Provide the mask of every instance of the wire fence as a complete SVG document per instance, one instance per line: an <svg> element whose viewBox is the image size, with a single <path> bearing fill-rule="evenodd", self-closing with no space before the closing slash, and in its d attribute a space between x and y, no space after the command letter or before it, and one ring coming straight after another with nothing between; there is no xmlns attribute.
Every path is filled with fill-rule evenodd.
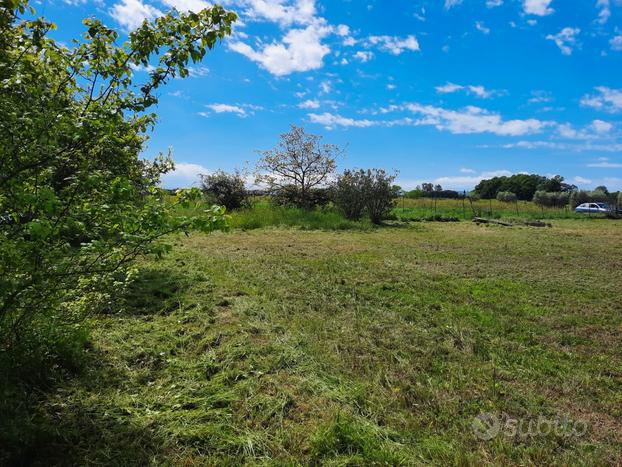
<svg viewBox="0 0 622 467"><path fill-rule="evenodd" d="M610 213L576 213L571 205L546 207L538 205L530 201L523 201L505 202L494 199L478 199L464 195L458 198L450 199L446 198L424 197L415 199L403 197L397 199L393 213L396 217L404 219L422 219L435 217L454 218L465 220L470 220L476 217L481 217L494 219L509 218L534 219L555 219L570 218L603 217L610 215L620 215L622 211L622 206L610 205Z"/></svg>

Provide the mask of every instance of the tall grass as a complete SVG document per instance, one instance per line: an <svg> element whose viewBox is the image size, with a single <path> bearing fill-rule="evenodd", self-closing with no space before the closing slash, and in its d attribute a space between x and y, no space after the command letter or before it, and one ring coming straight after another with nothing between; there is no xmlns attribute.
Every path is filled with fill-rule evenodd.
<svg viewBox="0 0 622 467"><path fill-rule="evenodd" d="M260 202L248 208L232 212L230 224L232 228L238 229L249 230L274 226L281 227L298 227L305 230L336 230L367 229L372 228L369 221L351 221L347 219L338 211L330 208L324 209L307 210L289 207L277 207L264 202Z"/></svg>
<svg viewBox="0 0 622 467"><path fill-rule="evenodd" d="M392 213L396 218L405 220L424 218L434 216L455 217L461 219L469 220L475 217L526 219L581 219L589 216L576 213L568 207L541 207L529 201L521 201L510 203L494 200L443 199L422 198L416 199L400 199L396 203ZM594 215L591 217L604 217Z"/></svg>

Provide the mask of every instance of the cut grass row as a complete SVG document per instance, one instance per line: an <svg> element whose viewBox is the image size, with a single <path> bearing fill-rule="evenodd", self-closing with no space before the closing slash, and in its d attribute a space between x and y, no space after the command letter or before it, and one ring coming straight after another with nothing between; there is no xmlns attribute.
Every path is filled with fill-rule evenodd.
<svg viewBox="0 0 622 467"><path fill-rule="evenodd" d="M614 465L622 462L622 349L622 313L618 296L622 272L621 224L607 221L582 222L563 220L546 229L427 223L408 227L339 232L267 229L177 238L175 251L162 261L142 263L142 274L116 314L93 318L92 360L84 372L28 399L38 435L23 445L39 463L196 465L291 464L362 465L370 463L456 465ZM473 418L484 411L524 421L566 418L585 423L589 430L581 436L557 432L478 439L472 432Z"/></svg>

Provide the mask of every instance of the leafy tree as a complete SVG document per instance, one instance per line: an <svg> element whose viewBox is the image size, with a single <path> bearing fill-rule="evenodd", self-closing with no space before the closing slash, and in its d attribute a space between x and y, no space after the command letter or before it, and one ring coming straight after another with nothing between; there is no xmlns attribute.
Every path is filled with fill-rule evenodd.
<svg viewBox="0 0 622 467"><path fill-rule="evenodd" d="M336 159L343 152L337 145L323 144L321 136L306 133L304 128L292 125L290 131L281 135L277 147L271 150L259 152L262 156L256 167L257 174L256 179L259 184L266 183L273 192L288 186L293 186L298 191L299 207L307 208L311 207L310 194L312 189L325 185L336 168Z"/></svg>
<svg viewBox="0 0 622 467"><path fill-rule="evenodd" d="M362 189L365 201L365 207L371 221L375 224L379 224L386 217L393 206L397 195L393 189L393 182L397 175L388 175L384 169L369 169L365 171L361 171L362 185Z"/></svg>
<svg viewBox="0 0 622 467"><path fill-rule="evenodd" d="M510 176L495 177L491 179L483 180L475 187L474 192L484 199L491 199L496 198L498 192L503 191L509 191L515 193L520 200L531 200L538 188L540 186L547 181L547 178L536 174L518 174Z"/></svg>
<svg viewBox="0 0 622 467"><path fill-rule="evenodd" d="M243 175L238 171L231 173L227 173L223 171L214 172L216 173L201 176L201 188L204 194L212 201L219 205L225 206L227 210L232 210L240 208L246 201L248 196Z"/></svg>
<svg viewBox="0 0 622 467"><path fill-rule="evenodd" d="M196 13L181 14L174 11L136 29L122 45L117 45L118 34L95 19L84 19L86 31L81 42L75 41L69 49L47 36L55 26L41 18L30 20L34 13L24 0L9 0L0 7L0 209L0 346L10 346L34 318L51 315L65 319L78 310L90 310L109 299L106 288L130 269L132 260L143 253L163 254L170 246L158 241L167 233L194 228L209 230L223 226L224 218L221 208L210 208L201 216L186 218L171 216L171 206L157 187L160 175L173 167L170 157L161 155L151 162L139 158L149 129L154 125L156 116L148 110L158 101L154 92L174 76L187 77L189 61L197 62L220 40L230 33L235 14L215 6ZM146 81L138 82L132 72L132 66L155 64ZM199 189L178 193L177 202L187 205L200 194Z"/></svg>
<svg viewBox="0 0 622 467"><path fill-rule="evenodd" d="M604 194L609 195L609 191L607 187L603 185L602 185L595 188L594 191L606 193Z"/></svg>
<svg viewBox="0 0 622 467"><path fill-rule="evenodd" d="M357 220L361 218L366 207L365 186L366 172L362 170L346 170L338 178L332 189L333 196L333 200L336 206L342 211L346 218L353 220Z"/></svg>

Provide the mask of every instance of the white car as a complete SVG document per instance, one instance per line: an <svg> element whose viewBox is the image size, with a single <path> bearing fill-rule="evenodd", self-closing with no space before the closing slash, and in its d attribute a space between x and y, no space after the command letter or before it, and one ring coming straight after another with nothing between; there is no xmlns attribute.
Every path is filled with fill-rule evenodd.
<svg viewBox="0 0 622 467"><path fill-rule="evenodd" d="M608 205L604 203L583 203L575 208L575 213L608 213L609 209Z"/></svg>

